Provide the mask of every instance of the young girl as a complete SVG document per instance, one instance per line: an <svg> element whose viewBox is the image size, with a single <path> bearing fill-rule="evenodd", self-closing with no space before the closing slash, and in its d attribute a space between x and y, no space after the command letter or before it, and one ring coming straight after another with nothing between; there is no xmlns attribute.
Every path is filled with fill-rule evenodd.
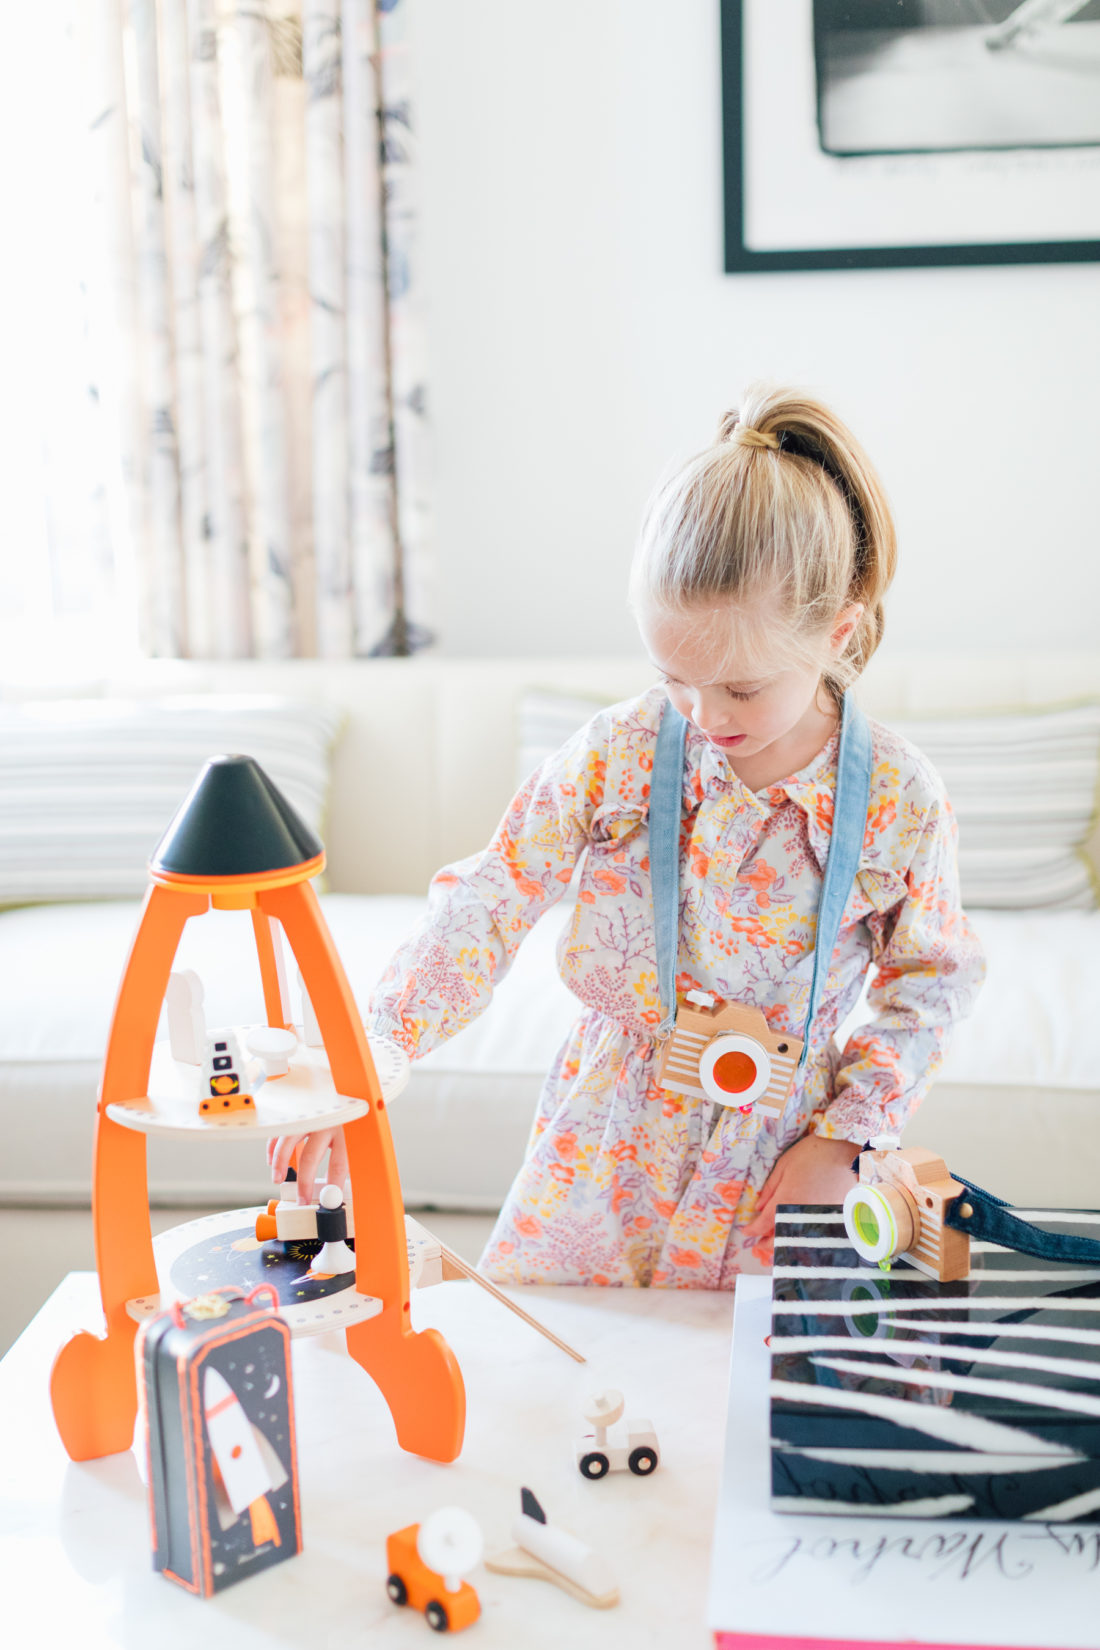
<svg viewBox="0 0 1100 1650"><path fill-rule="evenodd" d="M875 1135L899 1133L940 1065L951 1024L968 1011L984 970L979 946L959 906L954 821L939 778L917 750L883 726L870 723L870 786L861 851L862 795L852 840L858 861L811 1027L806 1028L819 902L832 829L842 697L878 645L895 558L894 529L878 479L852 435L826 408L793 392L755 387L721 423L716 444L686 464L652 499L632 569L631 604L662 685L600 713L525 783L486 851L441 871L433 881L428 915L390 963L373 1001L369 1030L399 1041L414 1058L451 1036L483 1011L529 928L565 891L586 848L575 914L558 951L562 975L584 1009L543 1087L527 1152L480 1263L498 1281L719 1288L769 1262L776 1204L842 1202L856 1150ZM806 1038L809 1047L780 1116L689 1098L657 1082L659 1002L649 844L650 777L666 700L686 719L679 852L678 991L701 990L762 1010L772 1033ZM307 1138L298 1162L302 1195L331 1143L330 1178L343 1172L342 1142L327 1132ZM871 966L870 1021L839 1050L830 1038L857 1000ZM273 1172L281 1180L294 1141L274 1145Z"/></svg>

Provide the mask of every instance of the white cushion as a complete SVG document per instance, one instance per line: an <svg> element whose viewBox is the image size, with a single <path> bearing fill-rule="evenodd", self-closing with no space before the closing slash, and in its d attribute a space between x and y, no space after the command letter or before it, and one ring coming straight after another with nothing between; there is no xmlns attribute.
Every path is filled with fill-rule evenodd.
<svg viewBox="0 0 1100 1650"><path fill-rule="evenodd" d="M979 911L969 915L986 951L987 975L972 1015L956 1028L938 1080L958 1085L1056 1089L1100 1093L1100 960L1100 912L1017 912ZM870 975L861 999L837 1033L840 1046L855 1027L866 1020Z"/></svg>
<svg viewBox="0 0 1100 1650"><path fill-rule="evenodd" d="M1089 1090L1100 1088L1100 1016L1097 1011L1100 911L1025 912L981 911L972 919L985 947L989 971L972 1015L958 1027L942 1073L947 1081ZM68 906L30 906L0 913L0 976L5 982L5 1010L0 1017L0 1064L102 1060L112 1007L141 908L130 900ZM451 1072L477 1078L489 1073L543 1076L582 1006L558 976L553 950L572 911L557 905L528 935L486 1014L416 1064L415 1072ZM254 1019L259 1001L259 973L247 912L213 911L185 926L175 966L201 973L210 1025ZM401 894L326 894L321 903L360 1009L366 1011L377 976L424 910L425 901ZM866 993L839 1032L839 1042L866 1016Z"/></svg>
<svg viewBox="0 0 1100 1650"><path fill-rule="evenodd" d="M221 752L253 755L309 826L320 833L329 777L328 752L343 717L339 711L265 695L179 696L156 701L100 700L44 701L0 706L0 901L67 900L141 893L147 881L147 860L208 758Z"/></svg>
<svg viewBox="0 0 1100 1650"><path fill-rule="evenodd" d="M0 1199L85 1200L90 1188L90 1151L99 1069L121 972L140 912L135 901L15 909L0 913L0 978L6 983L0 1023L0 1120L5 1133ZM989 957L989 976L972 1019L961 1027L928 1107L936 1142L949 1159L955 1134L969 1127L978 1143L995 1127L1019 1157L1006 1121L1014 1104L1027 1127L1048 1128L1041 1107L1066 1117L1066 1134L1100 1136L1100 1019L1095 1012L1100 913L982 913L976 921ZM520 1161L543 1076L579 1009L557 976L553 951L570 909L559 905L530 934L485 1016L416 1065L409 1088L390 1112L407 1201L487 1209L498 1205ZM196 968L204 982L210 1022L253 1018L261 987L246 913L213 912L187 925L175 966ZM267 1179L260 1142L184 1146L170 1140L150 1145L150 1184L159 1200L260 1199ZM329 895L321 901L358 1002L365 1010L377 974L425 907L413 897ZM959 1166L978 1179L990 1171L972 1144ZM994 1190L1017 1196L1003 1168L997 1167ZM1088 1139L1081 1141L1081 1162L1091 1161Z"/></svg>
<svg viewBox="0 0 1100 1650"><path fill-rule="evenodd" d="M0 912L0 977L6 984L0 1020L0 1121L7 1142L0 1168L0 1201L84 1202L89 1196L95 1099L114 1000L140 911L137 901L34 906ZM489 1012L472 1027L414 1067L413 1082L390 1112L405 1197L411 1205L496 1209L520 1162L543 1075L578 1006L554 970L553 947L567 908L561 907L535 929ZM151 1196L164 1203L256 1201L268 1195L263 1142L235 1140L217 1146L154 1139L148 1147ZM208 1024L252 1019L261 1000L259 976L247 913L209 912L186 927L174 966L194 968L203 980ZM357 999L365 1012L375 979L425 907L422 899L398 896L329 895L321 901ZM297 980L290 991L298 1012Z"/></svg>
<svg viewBox="0 0 1100 1650"><path fill-rule="evenodd" d="M987 951L988 975L973 1015L958 1027L942 1075L951 1082L1091 1090L1100 1088L1100 1016L1096 1014L1100 913L1070 912L1051 914L982 912L973 920ZM0 1016L0 1064L101 1060L123 965L140 910L132 901L21 908L0 913L0 976L5 982L4 1014ZM485 1015L414 1065L414 1072L544 1075L581 1007L556 973L554 950L570 908L558 905L530 933ZM248 913L214 911L187 924L174 966L195 969L203 980L208 1023L232 1023L255 1018L262 998ZM388 958L422 913L426 902L411 896L327 895L320 902L362 1011ZM863 1004L855 1009L839 1035L867 1016Z"/></svg>
<svg viewBox="0 0 1100 1650"><path fill-rule="evenodd" d="M0 913L0 977L6 981L4 1011L0 1018L0 1063L102 1059L121 974L141 910L135 901L110 901L20 908ZM555 972L553 949L565 912L562 907L536 926L496 995L493 1011L417 1065L417 1069L463 1071L544 1071L577 1012L577 1002ZM248 912L211 911L186 925L173 967L196 970L203 982L206 1019L212 1025L254 1020L262 1010L260 978ZM359 1006L365 1013L373 987L390 956L424 911L427 902L412 896L326 895L321 904ZM300 1009L295 978L290 989L296 1015Z"/></svg>

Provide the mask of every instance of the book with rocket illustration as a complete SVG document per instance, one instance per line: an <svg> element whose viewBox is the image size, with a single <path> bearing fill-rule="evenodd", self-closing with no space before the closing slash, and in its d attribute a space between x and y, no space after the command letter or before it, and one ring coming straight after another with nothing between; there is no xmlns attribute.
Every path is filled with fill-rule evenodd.
<svg viewBox="0 0 1100 1650"><path fill-rule="evenodd" d="M155 1567L189 1590L207 1596L299 1552L301 1544L288 1326L273 1309L276 1294L267 1284L246 1295L236 1289L220 1289L185 1302L142 1325L138 1359L148 1459Z"/></svg>

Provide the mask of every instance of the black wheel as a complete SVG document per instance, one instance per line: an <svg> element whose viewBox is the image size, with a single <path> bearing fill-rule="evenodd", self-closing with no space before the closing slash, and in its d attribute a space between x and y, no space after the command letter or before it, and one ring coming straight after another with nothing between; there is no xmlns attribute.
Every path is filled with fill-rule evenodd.
<svg viewBox="0 0 1100 1650"><path fill-rule="evenodd" d="M600 1453L593 1452L585 1455L579 1460L579 1467L582 1475L591 1480L597 1480L607 1475L610 1465L608 1457Z"/></svg>
<svg viewBox="0 0 1100 1650"><path fill-rule="evenodd" d="M386 1583L386 1589L388 1596L393 1603L400 1606L406 1605L408 1598L407 1588L401 1577L395 1573L388 1577Z"/></svg>
<svg viewBox="0 0 1100 1650"><path fill-rule="evenodd" d="M640 1476L644 1476L653 1472L658 1464L658 1456L656 1450L648 1446L644 1446L636 1449L631 1452L628 1459L628 1465L631 1472Z"/></svg>
<svg viewBox="0 0 1100 1650"><path fill-rule="evenodd" d="M429 1602L425 1609L425 1617L430 1627L437 1632L446 1632L450 1625L446 1610L442 1604L434 1600Z"/></svg>

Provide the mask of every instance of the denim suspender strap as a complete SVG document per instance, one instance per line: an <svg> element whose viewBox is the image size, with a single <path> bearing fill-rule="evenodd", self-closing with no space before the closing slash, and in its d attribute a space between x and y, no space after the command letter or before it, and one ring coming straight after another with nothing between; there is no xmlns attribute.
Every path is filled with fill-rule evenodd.
<svg viewBox="0 0 1100 1650"><path fill-rule="evenodd" d="M649 853L654 912L660 1020L656 1035L661 1039L672 1032L676 1011L675 969L678 951L679 917L679 844L682 807L682 793L687 721L666 701L658 732L650 788L649 825Z"/></svg>
<svg viewBox="0 0 1100 1650"><path fill-rule="evenodd" d="M870 729L865 718L847 695L843 701L833 825L818 914L814 964L800 1065L805 1063L809 1050L809 1034L824 991L844 909L854 881L865 834L870 788L872 756ZM649 847L661 1021L656 1034L661 1038L672 1031L676 1011L675 977L679 929L679 842L687 723L669 702L665 705L658 734L650 790Z"/></svg>
<svg viewBox="0 0 1100 1650"><path fill-rule="evenodd" d="M869 723L847 694L842 709L833 822L818 913L812 979L799 1068L806 1064L810 1047L810 1032L824 992L844 910L855 879L866 832L872 765L872 750Z"/></svg>

